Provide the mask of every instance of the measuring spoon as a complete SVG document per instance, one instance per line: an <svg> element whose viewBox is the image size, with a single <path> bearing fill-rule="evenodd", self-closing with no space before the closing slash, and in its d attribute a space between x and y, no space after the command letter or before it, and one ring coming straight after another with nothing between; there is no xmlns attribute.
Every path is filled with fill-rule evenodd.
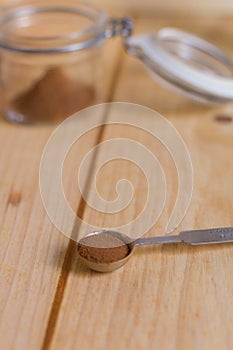
<svg viewBox="0 0 233 350"><path fill-rule="evenodd" d="M136 247L143 245L159 244L180 243L182 242L191 245L202 245L206 244L227 243L233 242L233 227L224 227L222 228L218 228L199 230L181 231L179 235L163 236L152 237L144 238L140 238L133 241L130 237L122 233L117 232L108 230L103 230L90 233L81 239L78 243L78 248L81 245L86 245L84 240L88 237L106 234L111 235L117 238L122 241L122 245L127 245L128 249L128 254L123 258L116 261L104 263L100 262L93 261L90 259L88 259L81 255L79 249L78 250L79 255L81 259L90 269L101 272L110 272L115 270L119 268L125 264L132 255ZM103 246L99 247L95 245L95 249L98 248L103 250Z"/></svg>

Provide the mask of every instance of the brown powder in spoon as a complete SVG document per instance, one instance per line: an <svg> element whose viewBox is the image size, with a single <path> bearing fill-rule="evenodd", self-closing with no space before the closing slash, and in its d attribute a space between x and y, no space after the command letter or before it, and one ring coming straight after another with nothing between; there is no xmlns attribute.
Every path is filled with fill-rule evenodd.
<svg viewBox="0 0 233 350"><path fill-rule="evenodd" d="M80 256L90 261L98 263L111 263L120 260L124 258L128 255L130 251L129 246L120 239L108 233L100 233L102 234L97 234L89 236L82 238L78 244L77 248Z"/></svg>
<svg viewBox="0 0 233 350"><path fill-rule="evenodd" d="M72 79L68 76L59 68L53 68L48 70L42 78L38 81L27 91L16 97L11 103L8 109L14 111L15 117L14 119L17 119L17 113L22 122L22 115L25 122L53 122L60 121L68 117L74 113L90 105L95 96L94 89L90 86Z"/></svg>

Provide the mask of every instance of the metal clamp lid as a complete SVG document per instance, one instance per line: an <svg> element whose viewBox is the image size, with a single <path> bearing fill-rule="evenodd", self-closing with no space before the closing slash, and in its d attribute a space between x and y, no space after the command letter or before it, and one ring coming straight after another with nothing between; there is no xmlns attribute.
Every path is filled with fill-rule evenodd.
<svg viewBox="0 0 233 350"><path fill-rule="evenodd" d="M108 22L106 27L105 36L105 37L110 38L119 35L124 38L127 38L132 35L133 27L133 25L132 21L130 17L124 17L122 18L111 18Z"/></svg>
<svg viewBox="0 0 233 350"><path fill-rule="evenodd" d="M213 45L195 36L173 28L164 28L156 34L147 34L125 38L125 46L128 52L141 60L152 75L154 77L171 88L179 91L193 99L203 102L214 103L225 103L233 100L233 61L219 49Z"/></svg>

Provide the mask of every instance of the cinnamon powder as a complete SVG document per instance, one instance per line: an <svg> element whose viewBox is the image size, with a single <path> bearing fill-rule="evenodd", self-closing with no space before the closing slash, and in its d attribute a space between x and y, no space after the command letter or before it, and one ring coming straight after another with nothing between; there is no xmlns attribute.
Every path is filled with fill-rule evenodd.
<svg viewBox="0 0 233 350"><path fill-rule="evenodd" d="M124 258L129 254L130 250L128 245L118 238L108 233L102 233L85 237L79 242L77 248L80 256L90 261L98 263L111 263L120 260Z"/></svg>
<svg viewBox="0 0 233 350"><path fill-rule="evenodd" d="M74 113L90 105L94 97L94 89L90 86L88 86L81 82L74 80L69 77L59 68L54 68L47 71L45 75L30 88L29 90L18 96L12 101L9 108L14 114L16 120L19 113L20 117L22 121L22 115L25 122L51 122L60 121L68 117Z"/></svg>

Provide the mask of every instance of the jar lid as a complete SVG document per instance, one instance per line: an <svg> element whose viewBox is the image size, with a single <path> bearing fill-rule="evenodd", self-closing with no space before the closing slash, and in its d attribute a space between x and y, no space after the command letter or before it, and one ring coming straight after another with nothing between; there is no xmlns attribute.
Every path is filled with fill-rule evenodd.
<svg viewBox="0 0 233 350"><path fill-rule="evenodd" d="M130 54L139 58L153 77L165 85L201 102L214 103L225 103L233 100L233 61L223 52L211 44L195 36L177 29L171 28L164 28L156 34L149 33L137 36L130 36L125 39L125 47Z"/></svg>

